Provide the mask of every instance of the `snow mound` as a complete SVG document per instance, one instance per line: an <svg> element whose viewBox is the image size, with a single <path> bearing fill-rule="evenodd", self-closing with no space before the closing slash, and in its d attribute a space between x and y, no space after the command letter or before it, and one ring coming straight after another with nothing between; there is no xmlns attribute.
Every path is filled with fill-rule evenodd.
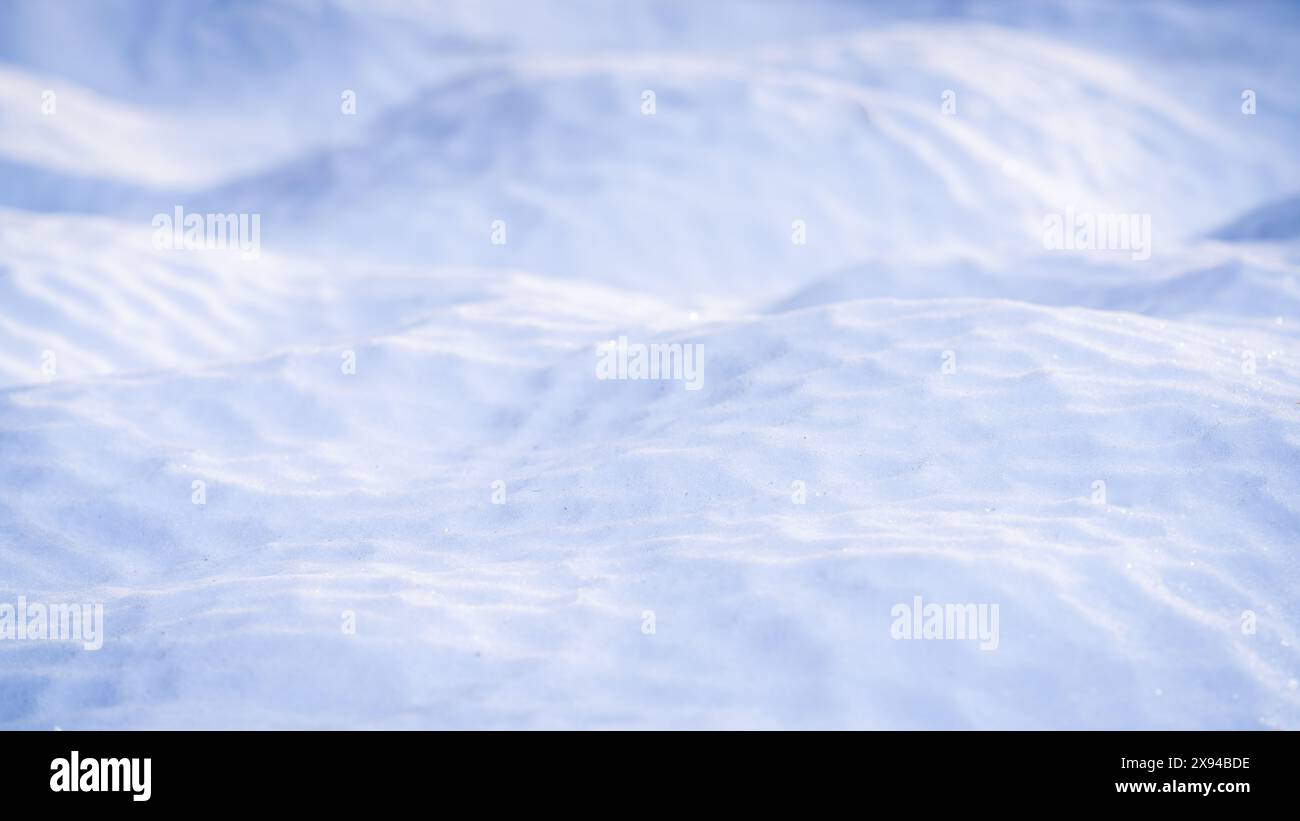
<svg viewBox="0 0 1300 821"><path fill-rule="evenodd" d="M898 12L845 3L547 2L295 2L162 10L146 0L6 3L0 11L0 602L102 602L106 621L101 650L61 641L0 641L0 728L448 727L1300 728L1300 381L1295 193L1300 187L1297 14L1289 5L920 3ZM1043 217L1068 210L1149 216L1151 256L1047 250ZM261 253L154 248L151 219L179 207L196 214L257 214ZM978 640L903 640L895 612L922 603L997 608L997 629ZM698 372L608 380L610 356L658 344Z"/></svg>

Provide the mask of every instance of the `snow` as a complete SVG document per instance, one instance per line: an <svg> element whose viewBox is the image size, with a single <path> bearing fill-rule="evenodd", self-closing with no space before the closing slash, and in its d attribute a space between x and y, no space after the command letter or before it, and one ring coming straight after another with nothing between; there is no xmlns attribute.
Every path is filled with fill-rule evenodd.
<svg viewBox="0 0 1300 821"><path fill-rule="evenodd" d="M840 3L500 3L296 3L149 16L150 4L11 3L0 16L0 601L104 603L105 644L0 639L0 727L874 728L1300 728L1300 470L1300 293L1296 206L1300 19L1286 4L924 4L905 15ZM182 204L189 213L261 213L262 254L155 248L149 218ZM1151 215L1153 252L1045 250L1043 216L1068 210ZM998 605L998 642L893 639L891 609L923 601ZM598 350L616 339L703 347L703 382L598 379ZM339 114L342 90L357 91L357 115ZM1257 114L1241 113L1243 88L1257 92ZM43 90L57 92L57 113L41 113ZM942 91L956 91L956 114L941 112ZM644 89L656 91L656 113L641 113Z"/></svg>

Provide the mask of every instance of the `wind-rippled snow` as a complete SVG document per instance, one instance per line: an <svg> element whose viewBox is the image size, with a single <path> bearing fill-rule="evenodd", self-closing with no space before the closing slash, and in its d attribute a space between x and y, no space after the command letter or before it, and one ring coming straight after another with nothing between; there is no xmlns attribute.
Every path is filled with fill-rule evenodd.
<svg viewBox="0 0 1300 821"><path fill-rule="evenodd" d="M0 10L0 601L104 602L107 638L98 652L64 642L0 641L0 727L494 727L1295 728L1300 725L1300 314L1298 234L1300 17L1288 5L1162 4L925 5L902 18L848 4L280 3L199 11L181 5L25 2ZM1152 257L1044 250L1042 217L1066 209L1151 214ZM262 215L262 256L152 248L150 218L174 208ZM597 345L616 338L703 345L704 383L597 380ZM1000 605L999 645L891 639L892 606L925 601ZM357 116L339 114L341 90L357 91ZM57 91L57 114L41 114L42 90ZM1241 113L1241 90L1257 92L1258 113ZM641 114L642 90L656 90L656 114ZM957 114L941 113L942 91L956 90ZM505 246L489 241L495 219L509 228ZM191 503L192 481L206 482L206 505ZM793 221L806 225L807 245L791 243Z"/></svg>

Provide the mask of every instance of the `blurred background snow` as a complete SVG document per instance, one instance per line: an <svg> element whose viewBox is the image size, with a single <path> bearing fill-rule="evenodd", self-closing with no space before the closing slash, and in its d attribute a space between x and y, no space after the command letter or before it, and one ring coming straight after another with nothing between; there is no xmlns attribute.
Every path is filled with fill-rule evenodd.
<svg viewBox="0 0 1300 821"><path fill-rule="evenodd" d="M1300 301L1300 9L1289 3L708 2L293 0L267 3L0 0L0 601L104 601L108 636L100 652L48 641L0 642L0 727L1295 727L1300 725L1300 379L1296 348ZM705 346L704 390L669 382L596 380L596 345L618 336ZM1000 648L983 653L970 641L892 641L890 609L913 599L1000 604ZM174 210L261 215L261 256L153 248L151 219ZM1044 248L1043 217L1065 211L1150 214L1152 257Z"/></svg>

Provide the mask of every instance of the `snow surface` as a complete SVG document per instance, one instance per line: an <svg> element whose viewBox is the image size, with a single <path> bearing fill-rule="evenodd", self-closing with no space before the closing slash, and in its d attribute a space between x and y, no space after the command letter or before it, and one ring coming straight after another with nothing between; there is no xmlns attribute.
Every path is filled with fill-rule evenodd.
<svg viewBox="0 0 1300 821"><path fill-rule="evenodd" d="M289 2L228 6L32 1L0 6L0 601L104 602L107 639L97 652L66 642L0 641L0 728L457 727L1300 728L1300 215L1299 13L1289 4L918 4L905 13L847 3ZM174 208L262 215L262 256L153 248L150 219ZM1154 253L1046 251L1042 218L1065 210L1151 214ZM704 384L596 379L597 346L614 338L704 346ZM1000 644L891 639L891 607L925 601L1000 605ZM339 114L341 89L357 91L357 115ZM641 90L656 90L656 114L641 114ZM1257 92L1257 114L1241 113L1241 90ZM508 224L506 245L489 241L494 219ZM41 113L43 90L57 91L57 113ZM792 221L805 221L807 245L791 242ZM206 482L206 505L191 503L193 481Z"/></svg>

